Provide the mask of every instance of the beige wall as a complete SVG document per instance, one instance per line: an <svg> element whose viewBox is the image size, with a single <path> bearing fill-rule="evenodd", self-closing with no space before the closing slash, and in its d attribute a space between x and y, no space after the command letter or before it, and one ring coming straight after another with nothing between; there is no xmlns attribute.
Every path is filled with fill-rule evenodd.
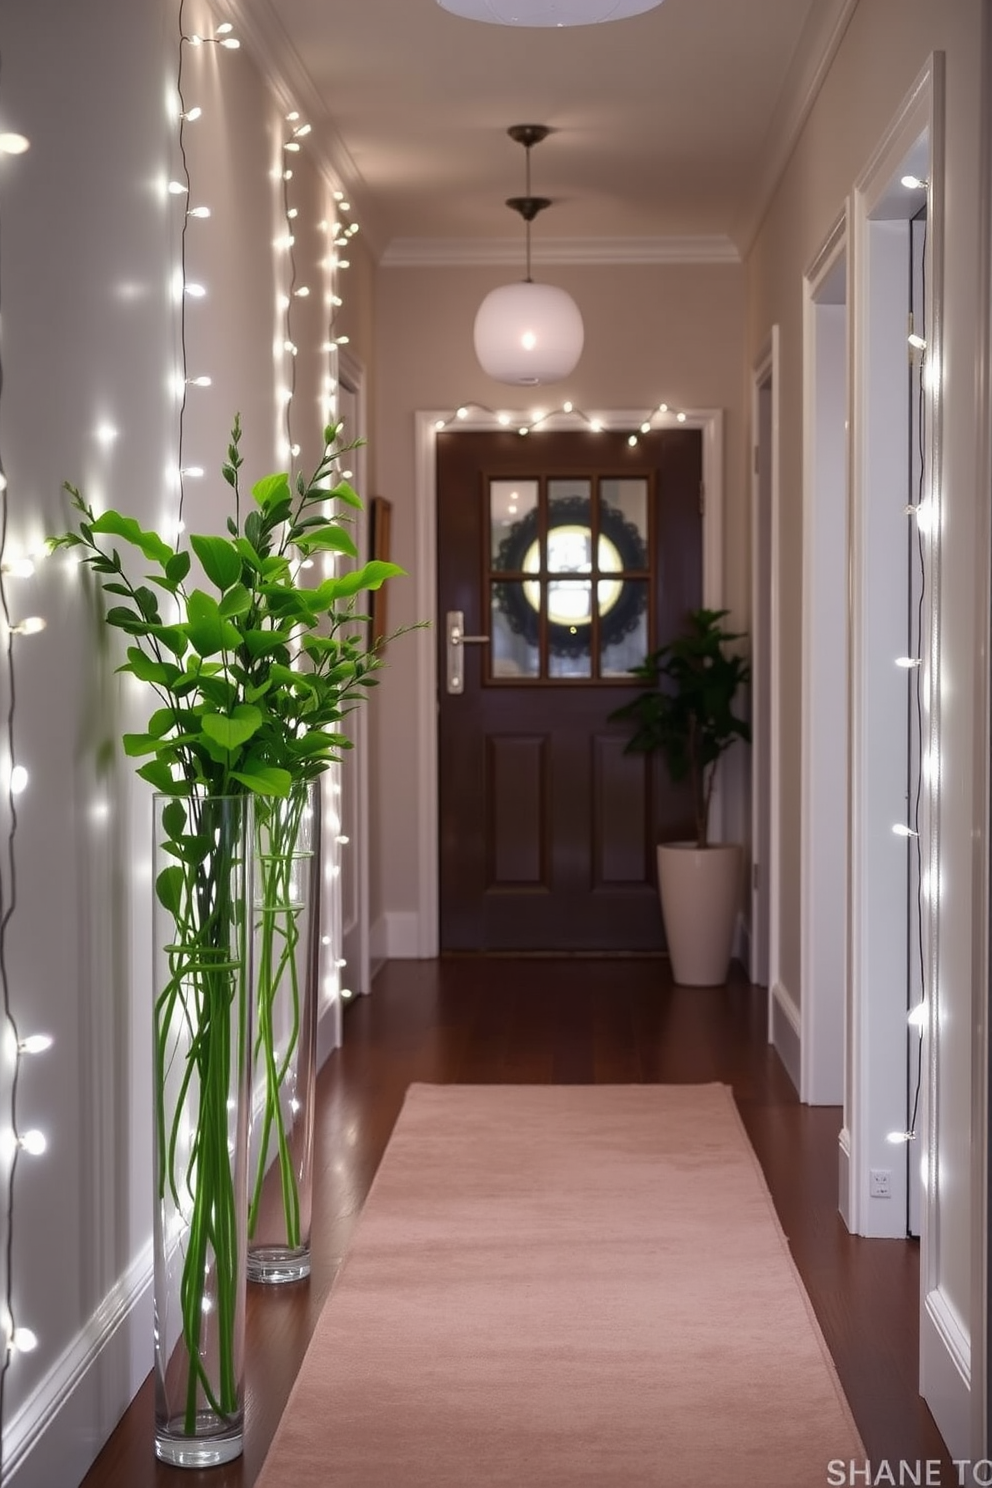
<svg viewBox="0 0 992 1488"><path fill-rule="evenodd" d="M982 761L976 758L973 731L988 707L986 678L975 678L974 658L983 654L987 618L979 601L984 588L986 488L977 461L975 385L981 356L980 291L980 0L862 0L747 260L747 359L753 360L774 322L781 326L781 610L782 980L796 1002L800 1002L800 731L802 495L802 279L932 51L946 53L946 191L943 390L943 528L940 535L940 564L944 579L940 613L941 799L941 899L938 912L940 1031L937 1124L939 1151L930 1184L939 1184L939 1235L932 1237L940 1291L966 1324L977 1316L978 1296L973 1299L971 1182L972 1112L971 1058L973 978L984 987L982 869L985 820Z"/></svg>
<svg viewBox="0 0 992 1488"><path fill-rule="evenodd" d="M379 270L376 289L376 462L379 490L394 501L394 557L410 569L414 564L417 515L415 508L414 415L417 410L453 410L462 403L478 402L493 409L558 408L567 399L588 412L617 408L649 410L663 400L673 407L725 409L726 481L725 555L726 601L740 618L746 614L748 549L743 448L742 367L744 340L743 271L733 265L550 267L539 276L570 291L581 308L587 337L577 371L563 384L530 392L494 383L483 374L475 358L471 331L478 304L491 288L516 277L505 269L428 268ZM373 917L384 910L412 913L416 906L416 818L412 784L416 776L417 744L412 723L419 680L412 665L413 647L400 639L390 651L390 669L374 705L386 740L373 789ZM399 623L417 620L412 581L396 584L394 614Z"/></svg>

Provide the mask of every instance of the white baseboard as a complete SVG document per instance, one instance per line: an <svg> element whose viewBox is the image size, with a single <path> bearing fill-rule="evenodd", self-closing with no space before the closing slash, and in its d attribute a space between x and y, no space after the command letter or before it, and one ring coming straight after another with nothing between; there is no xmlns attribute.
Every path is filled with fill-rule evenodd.
<svg viewBox="0 0 992 1488"><path fill-rule="evenodd" d="M342 1045L342 1025L341 1004L339 999L335 999L332 1003L325 1007L318 1019L316 1060L318 1072L333 1051Z"/></svg>
<svg viewBox="0 0 992 1488"><path fill-rule="evenodd" d="M782 982L775 982L772 987L770 1000L771 1016L770 1038L798 1094L801 1084L801 1012Z"/></svg>
<svg viewBox="0 0 992 1488"><path fill-rule="evenodd" d="M850 1233L855 1233L855 1221L851 1206L851 1150L849 1129L845 1127L840 1130L838 1141L838 1207L843 1222Z"/></svg>
<svg viewBox="0 0 992 1488"><path fill-rule="evenodd" d="M921 1314L920 1358L921 1364L921 1392L953 1459L965 1460L973 1456L971 1382L971 1347L968 1332L957 1313L940 1290L935 1288L926 1295Z"/></svg>
<svg viewBox="0 0 992 1488"><path fill-rule="evenodd" d="M4 1488L51 1488L55 1484L75 1484L81 1481L153 1366L153 1250L151 1238L103 1302L4 1429Z"/></svg>
<svg viewBox="0 0 992 1488"><path fill-rule="evenodd" d="M370 931L370 959L373 970L378 970L386 959L420 959L420 923L418 914L413 911L385 911L373 924Z"/></svg>

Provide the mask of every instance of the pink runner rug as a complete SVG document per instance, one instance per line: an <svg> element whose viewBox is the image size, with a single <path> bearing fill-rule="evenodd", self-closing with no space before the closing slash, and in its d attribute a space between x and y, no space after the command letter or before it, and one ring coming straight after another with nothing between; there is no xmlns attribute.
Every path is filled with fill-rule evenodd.
<svg viewBox="0 0 992 1488"><path fill-rule="evenodd" d="M417 1086L410 1090L257 1484L264 1488L614 1488L817 1488L828 1481L828 1462L866 1457L729 1089L723 1086Z"/></svg>

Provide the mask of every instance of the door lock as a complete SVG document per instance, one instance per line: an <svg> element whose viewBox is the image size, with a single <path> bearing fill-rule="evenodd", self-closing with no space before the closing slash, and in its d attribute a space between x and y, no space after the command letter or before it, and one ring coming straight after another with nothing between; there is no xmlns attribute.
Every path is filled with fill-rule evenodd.
<svg viewBox="0 0 992 1488"><path fill-rule="evenodd" d="M462 611L453 610L447 612L446 618L447 660L447 690L449 694L461 694L464 690L464 646L471 644L483 644L491 641L488 635L466 635L464 631L464 615Z"/></svg>

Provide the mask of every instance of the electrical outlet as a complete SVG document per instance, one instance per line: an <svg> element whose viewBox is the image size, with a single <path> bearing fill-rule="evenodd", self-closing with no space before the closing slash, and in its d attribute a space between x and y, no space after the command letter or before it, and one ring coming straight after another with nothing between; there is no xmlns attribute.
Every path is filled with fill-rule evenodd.
<svg viewBox="0 0 992 1488"><path fill-rule="evenodd" d="M869 1196L875 1198L890 1198L892 1194L891 1182L892 1178L891 1170L874 1168L869 1171Z"/></svg>

